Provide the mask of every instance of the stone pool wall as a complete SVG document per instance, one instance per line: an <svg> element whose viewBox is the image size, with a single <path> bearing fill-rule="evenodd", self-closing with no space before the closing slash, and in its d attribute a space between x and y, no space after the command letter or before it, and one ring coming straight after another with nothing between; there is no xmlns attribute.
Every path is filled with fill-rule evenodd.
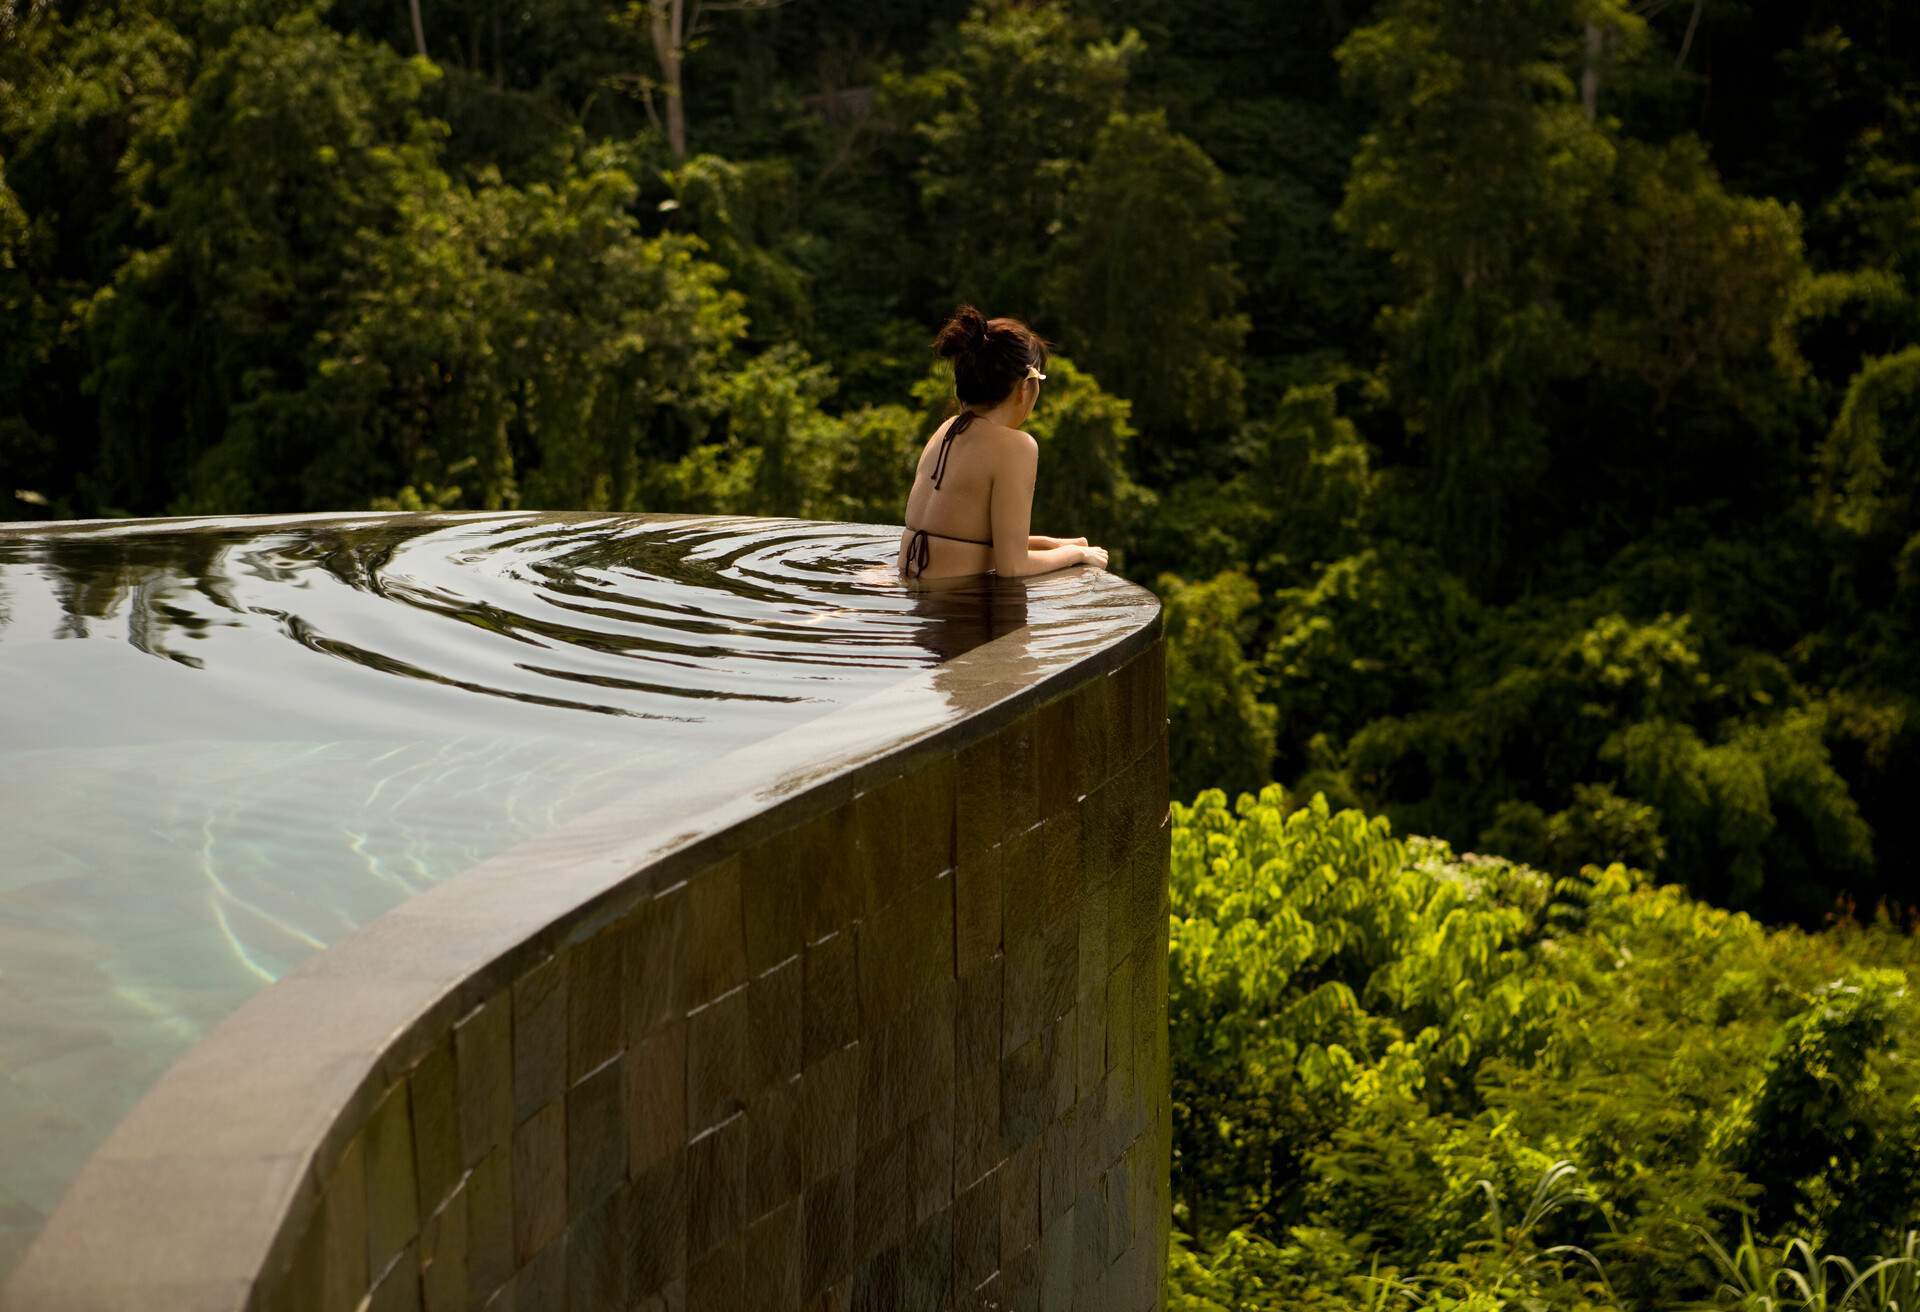
<svg viewBox="0 0 1920 1312"><path fill-rule="evenodd" d="M438 1028L408 1035L326 1131L274 1242L267 1269L229 1282L238 1305L276 1312L604 1309L1158 1309L1168 1240L1170 1124L1166 1003L1169 830L1163 650L1157 627L1124 661L930 751L902 751L845 800L662 886L639 876L560 927ZM140 1307L217 1306L219 1299L156 1292ZM59 1263L36 1270L59 1290Z"/></svg>
<svg viewBox="0 0 1920 1312"><path fill-rule="evenodd" d="M396 1080L341 1149L286 1267L263 1280L264 1308L425 1308L1134 1308L1158 1307L1167 1236L1169 1124L1165 1003L1168 829L1161 643L1002 728L645 898L504 985Z"/></svg>

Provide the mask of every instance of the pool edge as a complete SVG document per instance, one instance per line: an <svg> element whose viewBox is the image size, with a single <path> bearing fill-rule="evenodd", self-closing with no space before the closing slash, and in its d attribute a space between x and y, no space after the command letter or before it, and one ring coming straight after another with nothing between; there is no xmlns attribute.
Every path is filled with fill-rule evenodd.
<svg viewBox="0 0 1920 1312"><path fill-rule="evenodd" d="M367 1272L368 1287L347 1300L341 1274L324 1276L311 1301L281 1299L319 1241L326 1272L353 1265L339 1241L309 1236L347 1234L353 1223L324 1207L359 1188L369 1201L385 1196L369 1172L391 1171L396 1118L404 1120L411 1156L419 1114L391 1101L467 1025L498 1026L485 1016L507 990L513 1015L545 959L559 960L656 899L774 838L856 809L871 794L914 798L924 776L1031 721L1088 689L1128 670L1137 687L1136 724L1075 729L1090 742L1120 737L1139 750L1119 767L1137 776L1127 801L1165 791L1164 617L1150 593L1108 575L1095 586L1129 597L1111 640L1064 668L1018 678L1025 628L992 641L923 676L947 678L963 714L889 742L882 737L813 777L756 793L716 828L697 819L714 798L692 785L656 832L619 838L617 806L474 868L376 919L249 1001L173 1064L84 1167L0 1293L3 1309L356 1307L399 1267ZM1041 751L1091 787L1070 799L1076 807L1119 775L1080 779L1077 748L1034 733L1033 805L1062 807L1059 782L1038 774ZM836 726L873 710L863 702L791 732L830 740ZM530 1036L576 1024L573 1017L528 1024L550 1000L529 998L520 1028ZM942 869L960 885L958 778L947 809L955 855ZM437 1215L416 1199L412 1255ZM523 877L532 852L550 878L534 888ZM394 1306L437 1306L422 1287ZM361 1216L366 1227L404 1229L395 1219ZM565 1071L563 1095L594 1071ZM515 1159L538 1163L539 1151L515 1145ZM1163 846L1164 806L1148 841ZM1163 979L1165 936L1161 922L1158 969ZM949 979L962 978L958 943ZM303 1035L297 1049L283 1046L287 1032ZM911 695L906 683L876 696ZM1160 1093L1165 1099L1163 1015ZM462 1185L480 1164L463 1163ZM1165 1199L1164 1169L1154 1190Z"/></svg>

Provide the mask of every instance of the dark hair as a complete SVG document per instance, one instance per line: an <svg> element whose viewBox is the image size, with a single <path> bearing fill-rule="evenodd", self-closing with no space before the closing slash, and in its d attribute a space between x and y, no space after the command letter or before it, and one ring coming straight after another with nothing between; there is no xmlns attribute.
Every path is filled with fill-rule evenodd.
<svg viewBox="0 0 1920 1312"><path fill-rule="evenodd" d="M1019 319L1001 317L988 320L973 305L962 303L934 337L933 348L937 355L953 360L956 395L965 404L994 404L1006 397L1025 376L1029 365L1044 367L1049 344Z"/></svg>

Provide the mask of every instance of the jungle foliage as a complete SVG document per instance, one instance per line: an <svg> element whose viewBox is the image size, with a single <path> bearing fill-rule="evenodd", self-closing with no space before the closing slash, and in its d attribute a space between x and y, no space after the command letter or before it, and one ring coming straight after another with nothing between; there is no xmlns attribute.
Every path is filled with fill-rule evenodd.
<svg viewBox="0 0 1920 1312"><path fill-rule="evenodd" d="M1372 1308L1663 1310L1691 1307L1892 1309L1909 1307L1920 1273L1920 1078L1910 1053L1920 1007L1909 986L1920 955L1909 929L1883 919L1811 933L1713 907L1618 861L1559 875L1420 835L1397 836L1388 820L1269 786L1231 801L1217 788L1174 807L1169 971L1177 1241L1168 1286L1178 1312Z"/></svg>
<svg viewBox="0 0 1920 1312"><path fill-rule="evenodd" d="M864 8L769 0L701 9L695 0L417 0L0 0L0 515L18 518L388 507L680 509L896 522L918 448L952 401L927 339L957 299L1027 318L1061 348L1032 426L1044 452L1035 531L1091 537L1169 602L1179 790L1280 782L1563 875L1616 859L1763 918L1811 925L1844 906L1909 901L1920 845L1920 213L1920 10L1902 0L1783 7L1736 0L1385 0L1276 8L1265 0L1173 7L1134 0L993 0ZM685 18L679 46L659 45L653 14Z"/></svg>

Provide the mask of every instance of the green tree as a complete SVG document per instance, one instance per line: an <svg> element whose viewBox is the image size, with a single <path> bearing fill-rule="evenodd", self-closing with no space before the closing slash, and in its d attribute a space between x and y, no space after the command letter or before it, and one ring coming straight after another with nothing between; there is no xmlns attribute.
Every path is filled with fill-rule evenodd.
<svg viewBox="0 0 1920 1312"><path fill-rule="evenodd" d="M1390 254L1403 291L1379 316L1388 347L1387 379L1433 480L1427 530L1451 566L1477 586L1491 580L1508 548L1509 510L1546 468L1548 447L1539 403L1548 381L1582 369L1582 343L1560 300L1569 270L1590 256L1586 215L1607 184L1615 152L1605 132L1585 117L1563 62L1580 17L1627 41L1641 29L1619 0L1538 0L1520 5L1462 6L1442 0L1390 0L1377 22L1352 32L1335 51L1348 86L1372 93L1379 116L1360 144L1337 221L1363 242Z"/></svg>
<svg viewBox="0 0 1920 1312"><path fill-rule="evenodd" d="M1206 581L1191 582L1163 573L1155 584L1165 606L1171 780L1175 794L1191 792L1195 781L1214 780L1237 790L1254 790L1271 780L1276 714L1274 707L1259 700L1265 684L1258 667L1243 654L1259 600L1257 586L1243 574L1227 570Z"/></svg>
<svg viewBox="0 0 1920 1312"><path fill-rule="evenodd" d="M990 312L1032 317L1041 301L1049 249L1067 221L1067 197L1099 131L1121 104L1129 69L1143 47L1134 32L1109 40L1094 23L1053 1L1030 5L991 0L976 5L938 52L938 63L929 73L888 83L891 99L910 117L923 148L915 172L930 242L932 278L951 296L988 307Z"/></svg>
<svg viewBox="0 0 1920 1312"><path fill-rule="evenodd" d="M1096 374L1121 383L1152 451L1165 460L1173 453L1172 431L1211 432L1232 429L1241 419L1243 384L1238 363L1250 321L1235 308L1242 289L1234 271L1231 203L1223 174L1198 146L1169 128L1163 111L1115 115L1101 127L1089 161L1067 194L1066 223L1055 250L1050 299L1060 322L1072 325L1077 357Z"/></svg>

